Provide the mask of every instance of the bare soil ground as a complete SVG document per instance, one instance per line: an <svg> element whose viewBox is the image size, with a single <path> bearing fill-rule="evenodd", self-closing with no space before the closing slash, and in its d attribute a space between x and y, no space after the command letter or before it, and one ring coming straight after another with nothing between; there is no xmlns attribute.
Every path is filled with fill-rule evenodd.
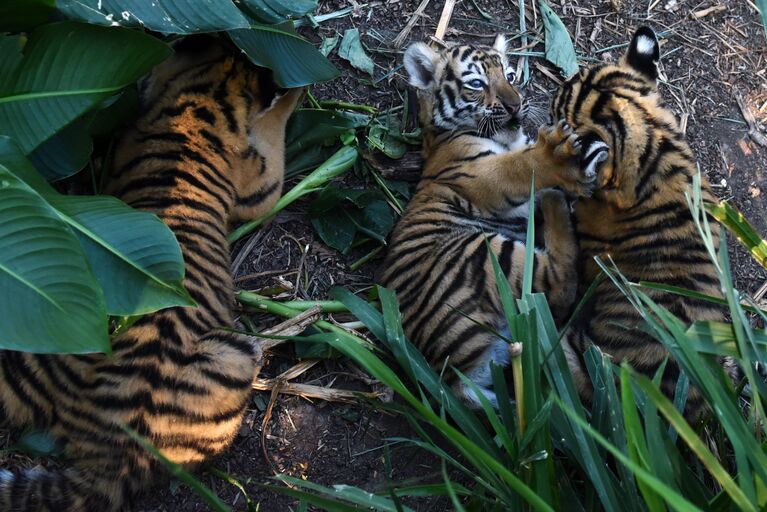
<svg viewBox="0 0 767 512"><path fill-rule="evenodd" d="M752 2L727 0L657 0L638 2L623 0L551 0L550 5L568 27L579 55L594 59L617 60L634 29L646 23L662 34L663 81L661 88L669 106L681 118L702 169L721 198L731 199L764 237L767 233L767 150L748 135L750 130L764 130L767 123L767 54L764 30ZM384 489L388 482L439 474L438 460L410 447L394 444L390 450L391 470L387 472L384 446L388 438L412 435L404 420L363 403L333 403L276 393L271 417L264 421L271 393L257 392L236 441L227 454L212 464L240 481L255 509L268 512L294 510L298 502L261 487L276 471L326 485L345 483L375 491ZM367 251L353 251L346 257L322 244L306 217L307 202L298 202L254 236L253 243L242 243L233 249L239 286L245 289L270 290L300 299L325 299L328 288L340 284L356 291L370 287L376 260L353 272L348 265ZM372 80L332 53L331 59L343 72L339 79L312 89L318 99L335 99L374 106L384 111L402 104L406 86L401 67L401 49L392 48L392 42L409 21L420 2L415 0L361 2L333 0L320 3L319 15L353 6L352 13L301 31L307 38L317 42L356 26L377 66ZM463 0L456 5L445 40L490 44L497 33L518 34L518 0ZM348 361L323 360L295 381L340 389L371 390L367 380ZM146 511L207 510L205 503L187 487L174 483L159 487L138 501L136 509ZM767 280L767 273L731 240L730 251L738 288L760 300ZM546 105L556 87L557 71L539 58L530 59L531 81L525 93L535 103ZM410 42L427 40L434 33L444 1L432 0L405 40L403 50ZM203 470L199 478L236 510L248 510L248 499L233 485ZM298 362L291 347L272 353L262 374L268 378L278 375ZM527 0L527 26L533 45L522 50L543 52L543 29L540 15ZM425 501L408 503L417 510L448 510L446 502ZM279 321L264 315L252 319L261 328ZM521 50L518 39L510 43L510 50Z"/></svg>

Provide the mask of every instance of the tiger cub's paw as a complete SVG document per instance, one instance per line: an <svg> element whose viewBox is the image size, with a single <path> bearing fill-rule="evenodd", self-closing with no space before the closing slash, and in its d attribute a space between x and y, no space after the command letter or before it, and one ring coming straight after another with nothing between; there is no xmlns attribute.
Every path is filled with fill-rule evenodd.
<svg viewBox="0 0 767 512"><path fill-rule="evenodd" d="M546 151L552 160L550 171L559 174L561 181L560 186L569 193L577 196L590 197L595 187L599 163L603 162L608 156L608 146L593 135L582 139L564 120L553 126L542 128L539 133L539 143L543 144Z"/></svg>
<svg viewBox="0 0 767 512"><path fill-rule="evenodd" d="M579 139L581 145L584 149L581 157L580 166L585 176L592 180L596 180L599 167L602 162L606 161L609 155L609 148L607 144L599 138L596 134L591 133L580 138Z"/></svg>
<svg viewBox="0 0 767 512"><path fill-rule="evenodd" d="M570 217L570 210L568 202L563 192L556 189L546 189L540 192L541 204L541 210L545 224L552 223L560 226L564 221L569 221Z"/></svg>

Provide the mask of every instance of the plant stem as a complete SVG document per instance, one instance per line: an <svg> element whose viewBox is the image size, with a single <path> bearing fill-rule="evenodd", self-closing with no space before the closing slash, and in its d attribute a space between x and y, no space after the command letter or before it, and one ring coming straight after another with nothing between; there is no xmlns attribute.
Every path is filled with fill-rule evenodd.
<svg viewBox="0 0 767 512"><path fill-rule="evenodd" d="M350 270L356 271L360 267L375 257L383 248L383 246L379 246L374 249L350 265Z"/></svg>
<svg viewBox="0 0 767 512"><path fill-rule="evenodd" d="M259 218L244 224L228 235L228 242L232 243L250 233L263 223L270 219L293 202L303 196L313 192L350 168L357 159L358 151L354 148L345 145L321 165L308 175L292 189L279 199L269 213Z"/></svg>
<svg viewBox="0 0 767 512"><path fill-rule="evenodd" d="M319 103L316 99L311 92L311 90L307 89L306 93L306 97L310 104L311 104L312 108L318 109L322 109L322 108Z"/></svg>
<svg viewBox="0 0 767 512"><path fill-rule="evenodd" d="M376 108L368 105L353 104L341 101L333 100L325 100L319 102L319 107L327 109L330 108L340 110L350 110L364 112L370 114L374 114L377 112Z"/></svg>
<svg viewBox="0 0 767 512"><path fill-rule="evenodd" d="M303 310L295 309L277 301L273 301L254 293L243 291L239 291L236 295L236 299L243 304L271 314L288 318L291 318L301 314ZM342 328L324 320L318 320L314 325L315 327L338 334L348 335L351 334ZM359 338L361 343L367 346L368 349L375 350L375 346L366 340ZM303 309L308 309L317 303L310 301L294 301L294 303L299 302L305 302L309 307ZM328 305L335 301L323 301Z"/></svg>
<svg viewBox="0 0 767 512"><path fill-rule="evenodd" d="M521 356L523 348L522 343L510 343L508 348L512 364L514 391L517 404L517 409L519 433L521 439L526 430L526 415L524 395L524 387L523 372Z"/></svg>
<svg viewBox="0 0 767 512"><path fill-rule="evenodd" d="M292 309L298 310L300 312L315 306L320 306L323 312L330 313L349 312L348 308L339 301L313 301L296 300L292 301L279 302L279 303ZM252 292L242 290L237 292L236 299L243 304L259 307L264 300L270 300L269 298Z"/></svg>

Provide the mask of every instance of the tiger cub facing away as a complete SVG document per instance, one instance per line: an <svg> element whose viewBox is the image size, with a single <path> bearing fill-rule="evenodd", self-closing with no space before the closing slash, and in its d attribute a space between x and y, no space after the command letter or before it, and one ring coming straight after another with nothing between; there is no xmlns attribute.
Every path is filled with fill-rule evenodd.
<svg viewBox="0 0 767 512"><path fill-rule="evenodd" d="M423 140L424 167L416 192L392 234L389 249L379 273L379 283L397 291L405 333L437 370L450 364L468 376L491 402L497 401L491 385L490 361L508 366L508 344L476 323L508 334L487 246L493 251L516 294L521 290L530 189L532 176L537 190L559 187L572 194L588 196L594 183L596 167L606 155L606 145L597 141L586 148L566 123L540 129L537 142L530 144L519 127L523 111L521 94L512 84L514 77L505 55L505 40L500 35L492 47L460 45L437 52L418 42L406 50L404 62L411 84L418 89ZM562 319L573 303L577 285L577 246L564 193L549 189L539 194L543 223L543 247L535 250L534 290L546 293L555 313ZM470 405L479 406L479 398L449 370L444 377Z"/></svg>
<svg viewBox="0 0 767 512"><path fill-rule="evenodd" d="M172 461L190 467L223 451L236 436L261 358L260 351L247 337L221 330L233 326L233 285L229 272L230 261L226 237L228 223L264 214L277 200L282 188L285 124L302 92L277 90L269 71L253 68L244 58L227 56L222 47L208 45L189 54L177 47L177 55L154 69L143 95L145 112L118 145L114 164L115 178L107 190L135 206L155 213L176 233L186 265L185 286L199 306L195 308L171 308L143 317L113 341L113 355L53 356L0 351L0 402L5 423L15 427L47 429L63 446L72 468L60 471L36 469L19 472L0 470L0 511L108 511L128 508L135 492L148 486L162 471L155 458L132 440L120 425L126 425L148 439Z"/></svg>
<svg viewBox="0 0 767 512"><path fill-rule="evenodd" d="M552 118L564 120L586 139L597 137L609 144L609 156L599 169L597 190L591 198L578 199L575 206L576 226L582 260L581 289L588 287L600 270L592 258L599 255L605 262L608 254L630 282L651 281L687 288L704 294L721 296L717 274L698 233L685 197L697 171L694 156L673 114L662 106L657 87L660 48L654 32L644 26L635 33L626 53L618 63L596 65L581 71L563 84L552 102ZM669 354L662 344L641 329L642 318L608 278L600 284L586 309L588 314L568 336L570 366L583 396L589 399L591 388L583 357L584 352L592 343L612 356L614 362L627 361L638 371L652 376ZM709 303L652 290L643 291L686 323L696 320L723 320L721 309ZM673 396L680 369L674 359L669 359L663 375L662 388L667 395ZM689 418L694 418L703 406L700 392L691 388L686 411ZM701 195L706 202L716 200L704 178ZM718 247L716 229L713 233Z"/></svg>

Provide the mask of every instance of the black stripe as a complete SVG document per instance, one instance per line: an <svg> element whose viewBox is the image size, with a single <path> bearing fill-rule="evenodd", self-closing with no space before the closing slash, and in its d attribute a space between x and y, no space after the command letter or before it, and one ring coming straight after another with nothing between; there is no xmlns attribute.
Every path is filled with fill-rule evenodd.
<svg viewBox="0 0 767 512"><path fill-rule="evenodd" d="M152 133L138 137L136 140L137 142L142 143L150 141L159 141L175 143L182 144L186 144L189 140L187 136L181 133L175 132L163 132L161 133Z"/></svg>
<svg viewBox="0 0 767 512"><path fill-rule="evenodd" d="M202 375L214 381L224 387L230 389L236 389L249 388L252 383L252 378L239 379L208 369L201 369Z"/></svg>
<svg viewBox="0 0 767 512"><path fill-rule="evenodd" d="M209 131L205 129L201 129L199 132L200 135L208 141L212 148L220 152L223 152L223 142L220 138Z"/></svg>
<svg viewBox="0 0 767 512"><path fill-rule="evenodd" d="M214 113L210 111L207 107L201 106L193 109L193 115L198 119L211 125L214 125L216 120Z"/></svg>
<svg viewBox="0 0 767 512"><path fill-rule="evenodd" d="M259 204L276 191L281 185L281 181L275 181L269 185L260 189L253 193L244 197L240 197L239 203L243 206L253 206Z"/></svg>

